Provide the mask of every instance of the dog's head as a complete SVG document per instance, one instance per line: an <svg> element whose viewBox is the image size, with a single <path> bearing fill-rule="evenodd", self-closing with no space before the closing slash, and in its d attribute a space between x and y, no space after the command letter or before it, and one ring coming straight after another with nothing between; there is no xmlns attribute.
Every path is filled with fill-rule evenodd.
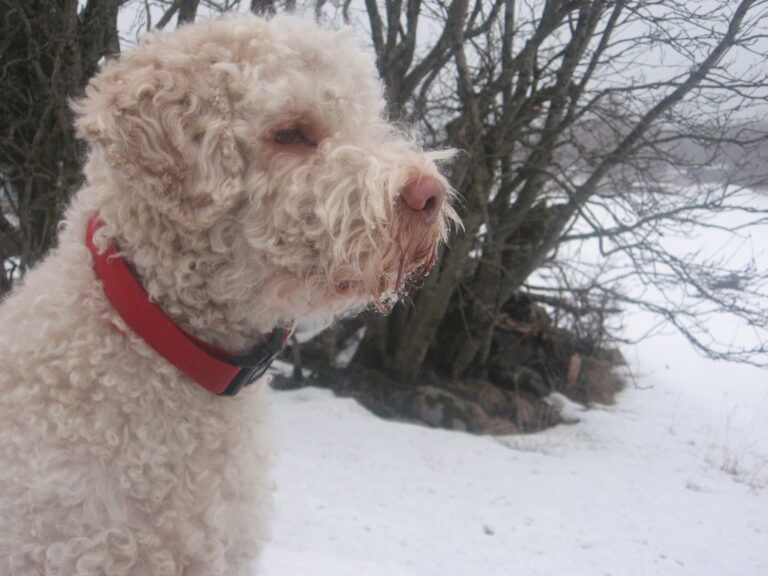
<svg viewBox="0 0 768 576"><path fill-rule="evenodd" d="M294 315L333 314L372 302L386 308L412 280L428 271L452 221L459 222L450 204L452 193L433 163L448 154L423 152L413 139L386 122L382 93L371 58L360 51L349 31L328 32L303 19L277 18L269 22L247 15L189 25L169 34L153 34L130 54L108 64L87 88L85 98L76 104L79 132L90 142L94 157L103 165L135 213L178 229L178 239L198 238L194 244L201 260L219 255L219 280L242 299L243 289L233 289L232 282L248 285L273 304ZM210 285L213 299L226 299L227 287Z"/></svg>

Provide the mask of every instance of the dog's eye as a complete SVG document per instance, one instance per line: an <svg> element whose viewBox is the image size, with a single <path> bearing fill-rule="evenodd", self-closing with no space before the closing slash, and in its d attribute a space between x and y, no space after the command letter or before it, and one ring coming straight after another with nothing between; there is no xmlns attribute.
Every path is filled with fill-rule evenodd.
<svg viewBox="0 0 768 576"><path fill-rule="evenodd" d="M306 137L302 131L297 128L291 128L289 129L281 129L274 133L273 140L276 144L283 146L288 146L298 144L303 144L311 147L315 147L316 143Z"/></svg>
<svg viewBox="0 0 768 576"><path fill-rule="evenodd" d="M273 138L275 143L285 146L298 143L303 140L303 136L298 129L284 129L276 132Z"/></svg>

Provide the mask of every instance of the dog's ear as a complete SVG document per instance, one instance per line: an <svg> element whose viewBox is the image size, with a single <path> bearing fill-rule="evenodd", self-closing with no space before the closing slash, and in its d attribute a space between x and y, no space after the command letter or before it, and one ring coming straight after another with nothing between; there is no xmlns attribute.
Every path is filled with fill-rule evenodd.
<svg viewBox="0 0 768 576"><path fill-rule="evenodd" d="M91 81L82 100L74 104L79 135L86 138L92 146L100 147L110 168L118 171L128 185L155 207L190 229L208 228L236 204L242 193L243 160L237 148L232 129L233 104L228 94L226 78L206 60L192 55L156 56L143 45L134 53L110 63Z"/></svg>

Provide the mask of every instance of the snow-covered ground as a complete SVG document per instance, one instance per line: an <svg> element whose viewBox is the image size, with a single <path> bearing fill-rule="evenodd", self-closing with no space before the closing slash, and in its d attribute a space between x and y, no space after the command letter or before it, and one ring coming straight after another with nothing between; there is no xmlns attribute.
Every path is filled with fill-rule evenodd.
<svg viewBox="0 0 768 576"><path fill-rule="evenodd" d="M671 575L719 575L764 576L768 574L768 372L748 367L714 363L697 356L678 335L656 337L626 351L638 381L619 396L616 406L594 408L581 414L582 422L533 435L498 438L480 437L379 420L353 402L316 389L272 393L278 450L275 535L263 561L263 576L382 576Z"/></svg>
<svg viewBox="0 0 768 576"><path fill-rule="evenodd" d="M595 407L579 414L581 422L532 435L490 438L379 420L353 402L316 389L272 393L278 450L275 537L264 558L262 576L582 576L605 575L768 576L768 370L707 360L697 355L681 335L674 333L660 334L624 351L635 379L612 407ZM754 341L754 330L716 314L705 321L720 340L735 345ZM761 270L768 269L767 238L762 228L731 258L752 258ZM678 253L708 244L716 251L728 245L711 229L705 235L666 240ZM628 337L645 333L655 320L646 313L625 316ZM720 217L719 225L735 227L739 219ZM768 203L762 196L749 202Z"/></svg>

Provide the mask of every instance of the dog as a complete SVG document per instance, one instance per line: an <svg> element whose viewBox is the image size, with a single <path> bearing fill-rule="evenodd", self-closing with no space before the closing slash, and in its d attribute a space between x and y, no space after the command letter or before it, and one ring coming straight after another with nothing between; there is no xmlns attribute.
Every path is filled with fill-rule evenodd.
<svg viewBox="0 0 768 576"><path fill-rule="evenodd" d="M385 311L434 265L437 251L458 219L451 205L454 194L435 164L451 153L423 151L415 137L389 122L372 58L360 50L349 30L329 31L296 17L277 17L269 21L242 14L149 35L133 52L106 63L74 106L78 134L89 143L84 185L72 198L54 250L0 306L0 574L7 576L250 576L268 535L271 493L268 417L263 374L294 328L375 307Z"/></svg>

